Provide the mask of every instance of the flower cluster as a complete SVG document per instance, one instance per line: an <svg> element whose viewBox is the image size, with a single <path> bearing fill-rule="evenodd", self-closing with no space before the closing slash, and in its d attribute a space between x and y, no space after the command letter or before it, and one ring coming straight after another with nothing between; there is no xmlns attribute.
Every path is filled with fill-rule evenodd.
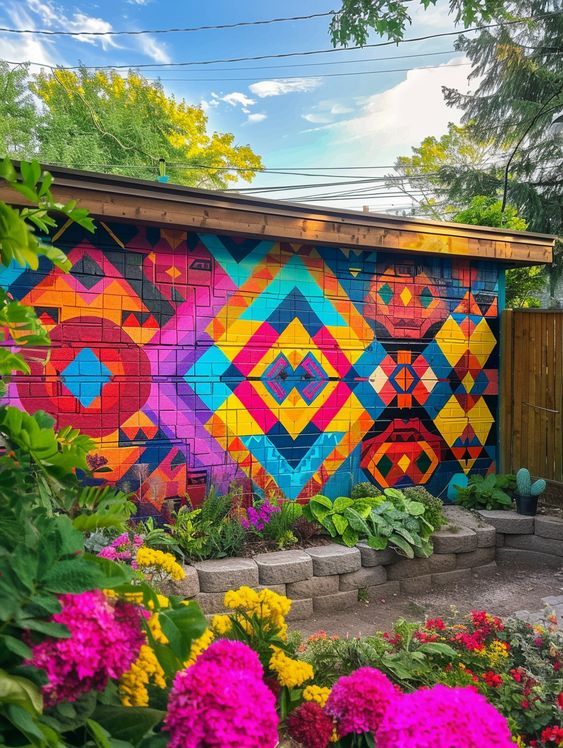
<svg viewBox="0 0 563 748"><path fill-rule="evenodd" d="M128 533L122 533L109 544L96 554L100 557L109 559L115 561L121 561L130 563L135 569L135 560L138 550L144 543L143 537L135 534L131 535Z"/></svg>
<svg viewBox="0 0 563 748"><path fill-rule="evenodd" d="M234 619L239 622L245 621L248 629L253 627L253 620L259 621L261 630L275 633L283 640L287 634L287 626L284 620L291 608L291 602L287 597L278 594L268 589L264 589L259 592L243 585L239 590L226 592L224 600L225 607L235 611ZM224 627L227 623L218 619L217 624Z"/></svg>
<svg viewBox="0 0 563 748"><path fill-rule="evenodd" d="M265 500L256 507L248 507L246 511L246 517L242 517L240 521L243 528L249 530L254 530L258 532L263 531L270 521L273 514L280 512L280 507L271 503L270 501Z"/></svg>
<svg viewBox="0 0 563 748"><path fill-rule="evenodd" d="M122 705L130 707L147 707L149 703L149 696L147 686L151 683L158 688L162 689L166 687L164 672L158 661L152 648L147 645L143 645L140 650L138 658L121 678L119 682L119 690Z"/></svg>
<svg viewBox="0 0 563 748"><path fill-rule="evenodd" d="M181 565L177 563L173 555L162 551L150 548L146 546L142 546L138 548L136 555L136 567L151 579L156 577L161 581L166 578L176 581L182 580L186 575Z"/></svg>
<svg viewBox="0 0 563 748"><path fill-rule="evenodd" d="M335 684L326 703L325 711L337 721L337 729L339 735L370 733L375 734L385 713L393 702L398 698L399 692L387 677L377 669L369 667L362 667L348 676L341 677Z"/></svg>
<svg viewBox="0 0 563 748"><path fill-rule="evenodd" d="M304 700L315 702L322 707L324 707L330 694L330 689L326 687L322 687L313 684L305 687L302 694Z"/></svg>
<svg viewBox="0 0 563 748"><path fill-rule="evenodd" d="M440 685L427 689L422 689L395 699L390 704L376 733L376 743L379 748L450 748L455 745L465 748L514 748L509 728L505 718L481 695L470 688L450 688Z"/></svg>
<svg viewBox="0 0 563 748"><path fill-rule="evenodd" d="M262 680L262 669L256 654L246 645L236 642L217 642L210 645L206 652L196 660L195 664L177 674L170 694L164 728L170 733L169 748L198 748L203 745L238 748L242 745L252 748L274 748L278 742L278 719L274 696ZM243 655L242 648L247 650Z"/></svg>
<svg viewBox="0 0 563 748"><path fill-rule="evenodd" d="M332 720L319 704L314 701L306 701L289 714L287 721L287 727L289 735L299 743L308 748L326 748L331 740L333 733L333 724Z"/></svg>
<svg viewBox="0 0 563 748"><path fill-rule="evenodd" d="M118 679L128 671L138 656L145 639L141 624L146 613L136 605L117 599L109 599L100 589L74 595L69 593L60 597L61 611L53 615L53 621L67 626L71 637L64 639L47 639L33 647L29 664L46 671L47 683L42 689L47 706L64 701L74 702L82 694L95 690L102 691L111 679Z"/></svg>
<svg viewBox="0 0 563 748"><path fill-rule="evenodd" d="M196 659L210 646L214 639L214 632L208 627L200 637L192 641L188 660L184 663L186 668L195 663Z"/></svg>
<svg viewBox="0 0 563 748"><path fill-rule="evenodd" d="M269 669L274 672L280 685L290 688L295 688L312 679L314 675L313 667L308 663L291 658L278 648L273 648L273 653L269 662Z"/></svg>

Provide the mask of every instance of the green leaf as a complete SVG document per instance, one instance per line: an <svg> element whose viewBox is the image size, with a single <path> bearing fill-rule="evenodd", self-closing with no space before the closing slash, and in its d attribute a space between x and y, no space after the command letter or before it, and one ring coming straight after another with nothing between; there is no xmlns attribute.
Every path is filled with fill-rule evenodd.
<svg viewBox="0 0 563 748"><path fill-rule="evenodd" d="M4 704L8 703L18 705L27 711L37 714L41 713L43 709L43 701L40 689L31 681L26 678L9 674L4 670L0 670L0 704Z"/></svg>
<svg viewBox="0 0 563 748"><path fill-rule="evenodd" d="M164 711L143 707L131 707L105 706L99 705L94 712L94 719L114 738L127 741L134 745L138 744L150 731L162 722L166 714Z"/></svg>
<svg viewBox="0 0 563 748"><path fill-rule="evenodd" d="M448 645L444 643L436 642L429 642L423 644L419 646L418 651L421 652L431 654L440 654L448 657L452 659L456 658L456 652L453 648Z"/></svg>
<svg viewBox="0 0 563 748"><path fill-rule="evenodd" d="M350 498L346 497L339 497L334 500L333 506L333 510L337 512L343 512L347 508L353 505L355 501Z"/></svg>
<svg viewBox="0 0 563 748"><path fill-rule="evenodd" d="M343 516L337 514L333 514L332 517L333 522L337 532L339 535L343 535L347 528L348 528L349 524L348 520Z"/></svg>
<svg viewBox="0 0 563 748"><path fill-rule="evenodd" d="M24 659L29 659L32 655L32 650L21 640L9 635L2 635L1 638L4 647L8 650ZM0 682L1 684L2 671L0 671Z"/></svg>
<svg viewBox="0 0 563 748"><path fill-rule="evenodd" d="M316 495L310 499L310 503L316 504L320 504L330 509L334 508L333 507L333 502L328 498L322 495Z"/></svg>
<svg viewBox="0 0 563 748"><path fill-rule="evenodd" d="M344 510L344 516L348 521L352 529L365 536L370 535L370 530L367 523L355 509L351 507Z"/></svg>
<svg viewBox="0 0 563 748"><path fill-rule="evenodd" d="M383 550L387 548L388 542L388 538L386 537L370 535L367 540L369 547L375 550Z"/></svg>
<svg viewBox="0 0 563 748"><path fill-rule="evenodd" d="M169 646L178 659L182 661L188 659L192 641L202 635L208 626L205 617L198 606L194 602L186 605L181 605L177 608L166 608L160 611L159 620L162 630L169 641Z"/></svg>
<svg viewBox="0 0 563 748"><path fill-rule="evenodd" d="M90 563L84 559L77 558L75 559L59 561L42 580L43 586L48 590L59 593L79 593L86 590L91 590L101 587L103 579L100 569L94 564Z"/></svg>
<svg viewBox="0 0 563 748"><path fill-rule="evenodd" d="M345 545L349 547L353 547L358 543L359 537L357 533L349 526L342 535L342 540Z"/></svg>
<svg viewBox="0 0 563 748"><path fill-rule="evenodd" d="M411 546L406 540L396 533L392 533L389 539L389 544L395 546L401 550L407 558L414 559L414 552Z"/></svg>

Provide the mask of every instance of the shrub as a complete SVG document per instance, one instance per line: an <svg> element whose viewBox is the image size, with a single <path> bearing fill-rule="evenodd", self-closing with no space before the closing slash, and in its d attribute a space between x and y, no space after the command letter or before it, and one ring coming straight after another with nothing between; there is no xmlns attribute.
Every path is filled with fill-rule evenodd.
<svg viewBox="0 0 563 748"><path fill-rule="evenodd" d="M467 487L455 486L457 495L457 504L468 509L484 509L488 510L507 509L512 508L512 498L506 491L515 489L515 477L511 475L500 475L490 474L485 477L478 474L470 477Z"/></svg>
<svg viewBox="0 0 563 748"><path fill-rule="evenodd" d="M403 493L408 499L422 503L425 507L424 518L433 526L434 531L438 531L442 526L446 524L447 520L443 512L443 503L440 499L435 497L423 486L415 486L403 489Z"/></svg>
<svg viewBox="0 0 563 748"><path fill-rule="evenodd" d="M366 481L354 485L351 492L351 499L372 498L377 497L382 495L382 491L378 487L371 483Z"/></svg>

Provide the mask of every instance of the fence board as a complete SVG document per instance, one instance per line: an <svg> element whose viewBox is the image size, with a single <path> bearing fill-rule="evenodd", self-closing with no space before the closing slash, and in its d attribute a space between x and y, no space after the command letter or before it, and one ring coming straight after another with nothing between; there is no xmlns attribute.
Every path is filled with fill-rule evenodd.
<svg viewBox="0 0 563 748"><path fill-rule="evenodd" d="M500 423L500 435L501 469L506 472L513 472L522 466L528 467L533 475L563 483L563 310L507 310L503 312L501 329L502 351Z"/></svg>

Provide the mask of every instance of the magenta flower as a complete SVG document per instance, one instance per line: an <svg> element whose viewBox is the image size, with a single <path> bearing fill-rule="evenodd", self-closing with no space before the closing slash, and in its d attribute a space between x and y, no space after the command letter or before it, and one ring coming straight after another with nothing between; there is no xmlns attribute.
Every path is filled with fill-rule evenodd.
<svg viewBox="0 0 563 748"><path fill-rule="evenodd" d="M201 661L201 655L192 666L177 674L169 698L165 727L169 734L168 748L200 748L204 746L215 746L223 748L274 748L278 742L278 720L275 698L263 681L250 672L224 667L215 661Z"/></svg>
<svg viewBox="0 0 563 748"><path fill-rule="evenodd" d="M514 748L509 728L505 718L481 695L472 688L450 688L440 684L428 689L424 689L402 696L391 704L376 734L377 748L451 748L456 745L465 748Z"/></svg>
<svg viewBox="0 0 563 748"><path fill-rule="evenodd" d="M257 679L263 679L263 667L256 652L247 645L239 641L223 640L218 640L212 644L198 656L197 662L209 662L217 664L226 670L237 670L244 671Z"/></svg>
<svg viewBox="0 0 563 748"><path fill-rule="evenodd" d="M382 672L374 668L368 667L362 667L348 676L344 676L337 680L329 696L325 706L325 711L337 720L337 730L340 735L370 733L375 734L385 713L389 707L399 696L398 690Z"/></svg>
<svg viewBox="0 0 563 748"><path fill-rule="evenodd" d="M244 529L252 529L259 532L263 530L270 521L272 514L281 511L279 506L273 505L267 499L257 507L249 507L246 511L246 518L241 519L241 524Z"/></svg>
<svg viewBox="0 0 563 748"><path fill-rule="evenodd" d="M68 594L60 596L61 612L53 615L52 620L67 626L71 638L62 639L48 638L32 648L33 654L29 664L46 672L48 683L42 688L47 706L63 701L74 702L83 694L93 690L103 691L110 679L117 679L126 672L137 658L140 648L147 641L142 626L142 620L147 614L143 609L120 600L110 601L99 589L74 595Z"/></svg>

